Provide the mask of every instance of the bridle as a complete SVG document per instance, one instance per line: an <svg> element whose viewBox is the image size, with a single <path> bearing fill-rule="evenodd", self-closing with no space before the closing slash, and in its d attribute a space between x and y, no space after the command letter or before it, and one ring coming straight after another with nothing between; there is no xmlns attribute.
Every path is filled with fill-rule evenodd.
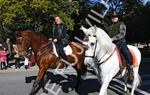
<svg viewBox="0 0 150 95"><path fill-rule="evenodd" d="M107 58L105 60L102 61L103 58L108 53L108 51L105 52L104 55L99 59L96 58L95 54L96 55L95 53L96 53L96 48L97 48L97 38L96 38L96 44L94 48L94 51L92 56L89 56L89 55L85 55L85 57L93 58L96 59L95 61L96 61L96 63L98 63L99 65L105 63L107 60L109 60L110 57L112 56L114 53L115 52L116 48L114 50L111 55ZM93 37L96 37L96 36L93 36ZM102 61L102 62L101 62Z"/></svg>
<svg viewBox="0 0 150 95"><path fill-rule="evenodd" d="M96 39L96 43L93 54L92 56L88 55L85 55L85 57L87 57L94 58L95 56L95 54L97 46L97 41Z"/></svg>
<svg viewBox="0 0 150 95"><path fill-rule="evenodd" d="M19 52L27 52L26 48L29 48L27 47L23 47L27 45L22 46L22 42L23 44L22 40L25 38L21 36L16 38L16 39L20 41L18 42L21 43L21 51ZM29 43L31 42L27 41L29 45ZM23 54L23 56L24 56L24 55Z"/></svg>

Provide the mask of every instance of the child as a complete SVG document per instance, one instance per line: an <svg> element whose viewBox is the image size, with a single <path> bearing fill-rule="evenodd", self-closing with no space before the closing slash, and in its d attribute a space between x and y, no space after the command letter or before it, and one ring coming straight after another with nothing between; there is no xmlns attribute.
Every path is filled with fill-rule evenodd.
<svg viewBox="0 0 150 95"><path fill-rule="evenodd" d="M32 55L32 51L31 46L27 51L25 55L25 62L24 60L25 69L28 69L30 65L31 64L29 64L31 60L30 59Z"/></svg>
<svg viewBox="0 0 150 95"><path fill-rule="evenodd" d="M0 49L0 58L1 66L1 70L6 69L6 63L7 59L6 54L7 56L6 49L5 47L0 47L3 49Z"/></svg>

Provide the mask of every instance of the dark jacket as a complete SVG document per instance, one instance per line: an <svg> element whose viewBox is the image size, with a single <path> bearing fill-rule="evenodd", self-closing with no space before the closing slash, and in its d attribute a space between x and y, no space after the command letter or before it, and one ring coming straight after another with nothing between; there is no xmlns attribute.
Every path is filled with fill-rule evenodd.
<svg viewBox="0 0 150 95"><path fill-rule="evenodd" d="M113 37L114 41L118 43L119 42L126 42L125 39L126 31L126 27L124 23L122 22L118 22L116 23L115 23L108 27L107 32L108 30L108 34L112 39Z"/></svg>
<svg viewBox="0 0 150 95"><path fill-rule="evenodd" d="M53 31L52 37L53 39L57 39L59 41L57 42L62 42L62 44L66 46L69 42L68 36L67 33L67 29L66 25L62 23L63 24L56 25L58 24L54 24L53 27L52 33Z"/></svg>

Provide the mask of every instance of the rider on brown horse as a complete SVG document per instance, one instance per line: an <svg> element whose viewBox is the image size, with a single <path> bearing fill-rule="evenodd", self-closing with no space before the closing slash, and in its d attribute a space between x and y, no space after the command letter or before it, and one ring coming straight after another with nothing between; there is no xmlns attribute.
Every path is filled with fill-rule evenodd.
<svg viewBox="0 0 150 95"><path fill-rule="evenodd" d="M64 59L65 60L67 60L67 57L63 49L63 48L69 44L69 41L67 35L67 28L65 24L64 24L59 16L56 16L54 20L54 22L52 30L52 38L48 39L54 42L55 44L58 55Z"/></svg>

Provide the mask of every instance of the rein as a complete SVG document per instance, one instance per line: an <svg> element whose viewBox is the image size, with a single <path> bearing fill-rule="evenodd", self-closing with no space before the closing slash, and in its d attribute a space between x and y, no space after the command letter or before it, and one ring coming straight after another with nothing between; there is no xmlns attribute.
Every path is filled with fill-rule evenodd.
<svg viewBox="0 0 150 95"><path fill-rule="evenodd" d="M111 57L112 57L112 56L114 53L116 49L116 47L113 52L108 58L101 62L100 62L103 57L107 54L107 51L101 59L96 62L100 65L104 63Z"/></svg>
<svg viewBox="0 0 150 95"><path fill-rule="evenodd" d="M51 43L49 42L47 43L42 45L37 51L38 51L37 54L38 55L42 54L41 53L41 51L45 50L47 47L51 45Z"/></svg>

